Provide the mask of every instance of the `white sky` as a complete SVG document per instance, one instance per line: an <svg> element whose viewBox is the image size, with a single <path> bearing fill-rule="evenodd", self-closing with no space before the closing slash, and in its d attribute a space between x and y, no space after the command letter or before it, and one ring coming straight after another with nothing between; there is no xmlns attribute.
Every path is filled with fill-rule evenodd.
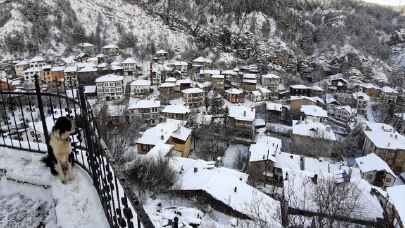
<svg viewBox="0 0 405 228"><path fill-rule="evenodd" d="M405 0L364 0L362 1L373 3L384 5L395 6L401 5L405 5Z"/></svg>

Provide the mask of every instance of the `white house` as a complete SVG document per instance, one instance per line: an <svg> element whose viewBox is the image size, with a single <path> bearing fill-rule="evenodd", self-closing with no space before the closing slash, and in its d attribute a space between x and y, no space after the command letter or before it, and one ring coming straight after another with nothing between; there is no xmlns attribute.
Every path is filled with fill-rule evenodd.
<svg viewBox="0 0 405 228"><path fill-rule="evenodd" d="M365 156L361 157L355 159L357 165L361 172L363 179L367 180L369 183L379 187L388 187L394 185L396 178L395 174L384 160L374 153L372 153Z"/></svg>
<svg viewBox="0 0 405 228"><path fill-rule="evenodd" d="M121 64L122 67L124 72L124 75L136 75L137 73L137 67L136 62L134 58L126 58Z"/></svg>
<svg viewBox="0 0 405 228"><path fill-rule="evenodd" d="M160 101L152 100L139 100L133 99L131 98L128 105L128 111L130 115L131 119L138 118L142 119L145 123L152 125L156 124L160 122L159 116L160 108Z"/></svg>
<svg viewBox="0 0 405 228"><path fill-rule="evenodd" d="M99 99L108 100L117 100L123 98L125 90L124 81L124 77L118 75L110 74L108 75L102 76L97 78L95 82L96 82L97 90L97 95Z"/></svg>
<svg viewBox="0 0 405 228"><path fill-rule="evenodd" d="M261 80L262 86L268 88L271 92L271 96L277 98L278 96L279 89L279 85L281 80L279 76L272 74L265 74L267 75L262 75L262 76Z"/></svg>
<svg viewBox="0 0 405 228"><path fill-rule="evenodd" d="M35 68L32 67L24 71L24 80L27 81L34 83L34 76L37 75L39 79L40 74L42 70L42 69L37 67Z"/></svg>
<svg viewBox="0 0 405 228"><path fill-rule="evenodd" d="M103 47L102 48L103 54L108 56L112 56L119 55L120 51L118 46L114 44L110 44L108 45L107 45Z"/></svg>
<svg viewBox="0 0 405 228"><path fill-rule="evenodd" d="M38 68L42 69L46 64L46 62L44 58L40 56L36 56L29 61L30 67L31 68Z"/></svg>
<svg viewBox="0 0 405 228"><path fill-rule="evenodd" d="M183 90L182 91L184 104L192 108L196 107L200 107L204 105L205 99L205 94L203 90L199 88L191 88Z"/></svg>
<svg viewBox="0 0 405 228"><path fill-rule="evenodd" d="M345 123L349 122L355 115L356 114L356 110L352 108L351 107L346 105L347 106L335 106L334 109L334 116L336 119Z"/></svg>
<svg viewBox="0 0 405 228"><path fill-rule="evenodd" d="M300 110L303 115L304 115L304 119L307 119L313 121L320 122L324 122L327 118L328 116L327 111L318 106L314 105L302 105Z"/></svg>
<svg viewBox="0 0 405 228"><path fill-rule="evenodd" d="M145 80L139 79L130 83L130 96L133 97L142 97L146 96L151 93L151 84L150 80Z"/></svg>
<svg viewBox="0 0 405 228"><path fill-rule="evenodd" d="M190 113L191 112L190 109L183 105L178 104L174 105L168 105L161 111L163 117L167 118L181 120L187 120L188 116Z"/></svg>
<svg viewBox="0 0 405 228"><path fill-rule="evenodd" d="M67 66L64 71L64 81L65 87L74 88L76 88L78 85L79 84L77 76L78 67L75 65L70 65L72 66Z"/></svg>
<svg viewBox="0 0 405 228"><path fill-rule="evenodd" d="M388 163L393 170L397 172L405 172L405 136L400 134L391 126L387 124L383 123L379 123L367 122L367 126L363 130L365 137L363 148L363 152L368 153L375 153Z"/></svg>

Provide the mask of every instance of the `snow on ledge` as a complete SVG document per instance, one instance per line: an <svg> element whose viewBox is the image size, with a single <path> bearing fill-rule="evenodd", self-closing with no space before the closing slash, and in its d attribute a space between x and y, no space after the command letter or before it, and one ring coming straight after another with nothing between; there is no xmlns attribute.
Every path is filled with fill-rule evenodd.
<svg viewBox="0 0 405 228"><path fill-rule="evenodd" d="M7 169L7 173L11 176L17 176L34 183L46 184L51 186L50 190L56 203L55 207L58 227L66 228L71 227L91 228L94 227L107 228L109 225L96 191L89 176L76 165L73 171L75 179L67 184L62 184L60 180L50 174L49 170L42 164L40 160L43 155L6 148L0 146L0 168Z"/></svg>

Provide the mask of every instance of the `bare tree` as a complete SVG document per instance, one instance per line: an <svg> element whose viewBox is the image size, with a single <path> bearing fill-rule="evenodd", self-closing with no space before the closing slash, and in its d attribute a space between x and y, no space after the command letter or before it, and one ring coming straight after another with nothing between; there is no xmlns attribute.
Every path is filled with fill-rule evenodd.
<svg viewBox="0 0 405 228"><path fill-rule="evenodd" d="M317 223L318 227L328 227L332 228L336 223L340 223L335 219L338 217L351 217L354 211L360 207L359 200L361 193L355 184L349 182L347 183L336 183L333 178L320 178L314 189L314 193L313 197L314 201L317 206L319 213L325 216L318 216Z"/></svg>
<svg viewBox="0 0 405 228"><path fill-rule="evenodd" d="M199 127L193 131L194 145L194 150L197 156L203 159L210 160L216 160L219 156L223 156L225 152L226 147L228 143L229 136L227 135L227 131L222 124L212 123L207 126L204 125Z"/></svg>

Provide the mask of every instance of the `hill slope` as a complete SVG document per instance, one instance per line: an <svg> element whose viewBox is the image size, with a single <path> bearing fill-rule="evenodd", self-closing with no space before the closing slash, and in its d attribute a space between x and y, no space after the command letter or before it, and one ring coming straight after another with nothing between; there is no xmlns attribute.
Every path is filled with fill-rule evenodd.
<svg viewBox="0 0 405 228"><path fill-rule="evenodd" d="M167 46L172 49L185 50L189 44L187 35L173 31L158 18L152 17L139 7L119 0L104 1L100 0L62 0L32 1L17 0L2 4L0 15L0 38L1 50L9 54L32 54L38 51L56 54L62 54L69 51L77 43L87 41L95 43L99 46L112 42L116 43L121 42L121 46L130 46L136 48L145 49L153 46L162 48Z"/></svg>

